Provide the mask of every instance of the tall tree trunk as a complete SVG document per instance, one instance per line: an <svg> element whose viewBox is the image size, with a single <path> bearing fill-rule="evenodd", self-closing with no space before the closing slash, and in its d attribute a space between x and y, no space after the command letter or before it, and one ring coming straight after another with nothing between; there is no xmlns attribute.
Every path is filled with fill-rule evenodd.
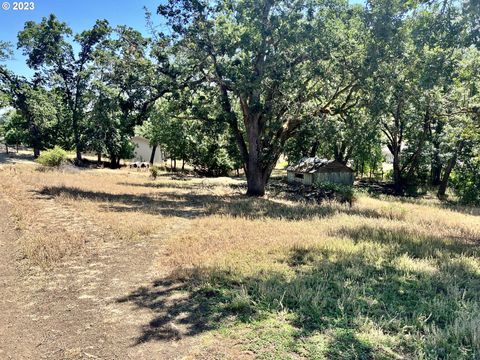
<svg viewBox="0 0 480 360"><path fill-rule="evenodd" d="M158 145L156 144L155 143L152 147L152 150L150 158L150 164L153 165L154 163L156 150Z"/></svg>
<svg viewBox="0 0 480 360"><path fill-rule="evenodd" d="M257 165L250 162L248 171L247 172L247 196L265 196L265 179L263 171Z"/></svg>
<svg viewBox="0 0 480 360"><path fill-rule="evenodd" d="M182 159L182 170L181 168L182 172L185 170L185 159Z"/></svg>
<svg viewBox="0 0 480 360"><path fill-rule="evenodd" d="M433 155L431 165L431 179L432 185L436 186L440 184L443 165L440 156L440 149L441 143L439 134L441 134L443 130L444 125L442 119L437 119L435 129L435 136L432 137Z"/></svg>
<svg viewBox="0 0 480 360"><path fill-rule="evenodd" d="M436 186L440 184L441 180L442 165L439 156L438 159L434 159L432 163L431 175L431 179L432 185Z"/></svg>
<svg viewBox="0 0 480 360"><path fill-rule="evenodd" d="M173 170L176 171L177 171L177 167L176 158L174 158L173 162L174 160Z"/></svg>
<svg viewBox="0 0 480 360"><path fill-rule="evenodd" d="M247 176L247 196L264 196L265 192L266 179L265 178L264 168L262 165L262 160L261 158L262 154L259 123L257 114L249 114L247 115L245 110L244 116L248 117L248 126L247 130L248 144L248 151Z"/></svg>
<svg viewBox="0 0 480 360"><path fill-rule="evenodd" d="M383 122L381 130L384 133L388 140L387 146L393 157L393 171L394 189L396 194L399 195L403 192L403 180L401 162L401 154L403 139L404 123L402 120L401 116L404 103L403 98L399 95L397 95L397 105L394 113L392 113L394 122L392 126Z"/></svg>
<svg viewBox="0 0 480 360"><path fill-rule="evenodd" d="M98 152L97 155L97 165L100 166L102 162L102 156L101 152Z"/></svg>
<svg viewBox="0 0 480 360"><path fill-rule="evenodd" d="M447 164L444 170L443 176L441 179L437 195L440 198L444 198L446 193L446 190L448 186L448 183L450 175L457 161L458 154L460 153L463 148L464 144L464 141L460 141L457 146L456 150L454 154L447 163Z"/></svg>
<svg viewBox="0 0 480 360"><path fill-rule="evenodd" d="M79 166L82 162L81 144L80 141L80 133L78 125L78 114L75 110L73 113L72 120L72 126L74 135L74 139L76 152L76 158L75 163Z"/></svg>
<svg viewBox="0 0 480 360"><path fill-rule="evenodd" d="M110 168L112 169L116 169L117 165L117 157L114 155L110 155Z"/></svg>
<svg viewBox="0 0 480 360"><path fill-rule="evenodd" d="M31 122L30 120L30 129L31 141L33 149L35 159L39 157L40 153L40 146L41 142L40 139L40 135L37 127L32 120Z"/></svg>
<svg viewBox="0 0 480 360"><path fill-rule="evenodd" d="M78 147L76 150L76 161L75 161L77 165L79 165L83 162L81 150Z"/></svg>
<svg viewBox="0 0 480 360"><path fill-rule="evenodd" d="M393 174L394 186L395 192L397 195L402 193L402 189L403 185L402 182L402 178L400 162L400 156L399 152L397 148L393 155Z"/></svg>
<svg viewBox="0 0 480 360"><path fill-rule="evenodd" d="M455 154L448 162L443 174L443 176L441 179L438 190L437 195L440 198L444 198L446 193L446 190L448 186L448 183L451 172L453 169L456 162L457 155Z"/></svg>
<svg viewBox="0 0 480 360"><path fill-rule="evenodd" d="M246 171L247 183L247 196L265 196L265 189L272 172L281 154L280 148L273 152L269 158L270 159L261 159L259 155L261 151L251 151L256 147L249 144L250 154Z"/></svg>

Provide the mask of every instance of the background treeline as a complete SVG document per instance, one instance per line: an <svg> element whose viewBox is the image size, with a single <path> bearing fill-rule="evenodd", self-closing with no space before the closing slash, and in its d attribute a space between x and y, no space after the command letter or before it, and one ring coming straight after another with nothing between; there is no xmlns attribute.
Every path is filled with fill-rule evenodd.
<svg viewBox="0 0 480 360"><path fill-rule="evenodd" d="M36 156L44 149L57 145L76 152L76 163L82 164L82 153L87 151L108 156L113 168L132 155L131 137L137 132L148 138L154 147L161 146L173 159L187 161L203 174L222 175L233 169L245 169L249 195L262 195L273 168L283 153L291 161L314 155L336 159L366 173L378 173L383 165L382 146L387 148L393 160L392 180L398 193L418 185L436 185L441 198L450 185L465 202L480 203L480 3L476 1L434 1L370 0L364 6L336 0L230 0L226 1L172 0L158 7L157 16L147 13L147 23L152 30L149 38L126 26L111 28L106 20L98 20L92 28L77 34L53 15L37 23L29 21L18 35L18 48L22 50L35 74L28 79L13 73L0 64L0 105L16 109L3 115L1 129L3 141L10 144L22 143L33 148ZM5 60L11 56L10 44L1 42L0 59ZM164 24L162 33L154 26L157 19Z"/></svg>

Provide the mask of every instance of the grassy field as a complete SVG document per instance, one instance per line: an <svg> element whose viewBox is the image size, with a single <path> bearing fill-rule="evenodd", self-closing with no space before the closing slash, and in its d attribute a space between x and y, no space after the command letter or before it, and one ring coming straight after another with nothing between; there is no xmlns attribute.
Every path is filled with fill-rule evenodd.
<svg viewBox="0 0 480 360"><path fill-rule="evenodd" d="M142 287L117 299L121 303L129 303L140 309L149 309L155 317L143 326L137 339L139 343L158 341L183 341L196 336L209 348L215 349L217 343L227 341L238 351L232 357L270 359L480 359L480 209L448 206L435 200L423 199L412 200L383 197L375 198L360 194L353 207L337 204L311 205L280 200L272 197L253 199L242 195L242 180L231 178L207 179L173 177L165 173L152 181L146 172L66 169L57 171L39 171L33 163L0 167L0 188L8 197L14 209L16 226L22 233L22 252L32 266L47 271L72 257L83 256L86 243L101 242L101 237L89 232L91 223L134 245L156 237L164 250L155 263L163 274L150 287ZM53 203L65 209L65 214L48 210L47 203Z"/></svg>

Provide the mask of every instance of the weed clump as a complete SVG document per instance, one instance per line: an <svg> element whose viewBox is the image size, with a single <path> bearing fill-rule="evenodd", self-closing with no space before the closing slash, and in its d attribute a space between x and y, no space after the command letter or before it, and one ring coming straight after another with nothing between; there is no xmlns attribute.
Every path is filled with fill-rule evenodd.
<svg viewBox="0 0 480 360"><path fill-rule="evenodd" d="M151 177L154 180L156 180L159 174L160 170L160 168L158 166L154 165L149 168L149 169Z"/></svg>

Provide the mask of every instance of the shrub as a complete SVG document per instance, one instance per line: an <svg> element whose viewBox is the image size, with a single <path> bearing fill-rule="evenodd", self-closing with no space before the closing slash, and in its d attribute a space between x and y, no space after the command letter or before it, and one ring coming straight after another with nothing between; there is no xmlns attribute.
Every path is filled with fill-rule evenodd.
<svg viewBox="0 0 480 360"><path fill-rule="evenodd" d="M44 166L53 167L58 167L67 160L67 152L61 148L57 146L56 145L53 149L47 150L41 153L39 157L38 157L36 161L40 164Z"/></svg>
<svg viewBox="0 0 480 360"><path fill-rule="evenodd" d="M149 168L150 174L151 176L154 181L158 176L160 171L160 169L158 166L154 165L153 165Z"/></svg>
<svg viewBox="0 0 480 360"><path fill-rule="evenodd" d="M337 184L329 182L315 182L313 187L326 191L330 191L334 193L334 198L340 202L347 202L351 204L355 199L353 187L348 185Z"/></svg>

